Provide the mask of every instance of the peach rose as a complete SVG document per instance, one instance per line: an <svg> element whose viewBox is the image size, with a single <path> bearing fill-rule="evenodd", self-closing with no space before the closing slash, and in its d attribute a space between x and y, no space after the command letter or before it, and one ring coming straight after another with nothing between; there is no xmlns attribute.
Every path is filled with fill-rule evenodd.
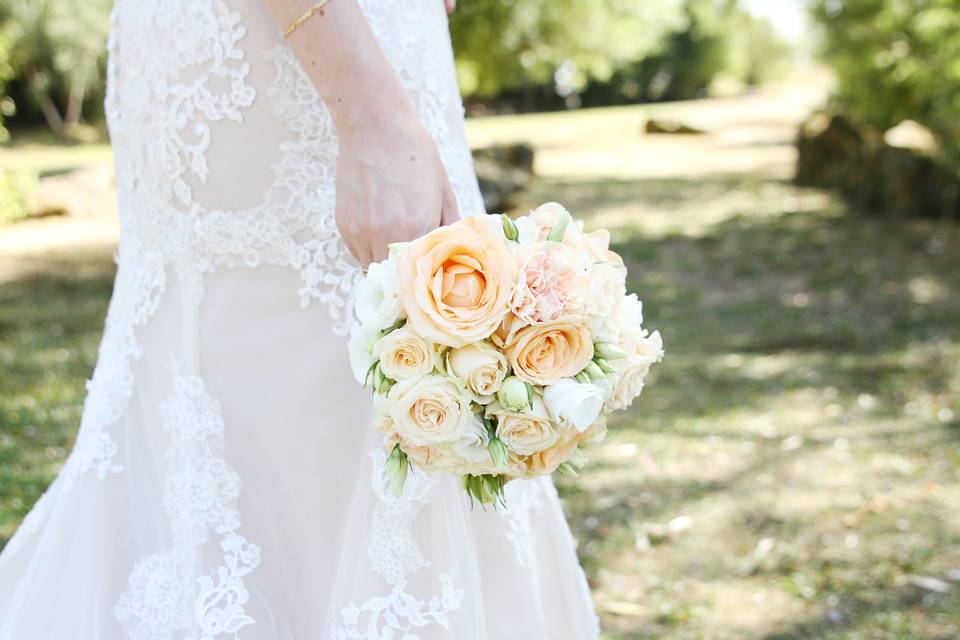
<svg viewBox="0 0 960 640"><path fill-rule="evenodd" d="M524 476L529 477L535 477L552 473L563 463L568 461L583 438L574 430L564 430L554 444L548 448L524 459L525 471Z"/></svg>
<svg viewBox="0 0 960 640"><path fill-rule="evenodd" d="M430 344L408 327L404 326L391 332L379 340L374 347L374 357L379 358L381 371L389 378L397 380L428 374L434 369L436 358L435 352Z"/></svg>
<svg viewBox="0 0 960 640"><path fill-rule="evenodd" d="M488 216L466 218L452 225L440 228L410 243L399 260L399 294L401 303L413 329L427 340L456 348L486 338L495 331L505 316L516 279L516 263L506 246L498 219Z"/></svg>
<svg viewBox="0 0 960 640"><path fill-rule="evenodd" d="M531 384L544 385L552 384L563 378L573 377L582 370L594 357L594 347L587 329L579 319L568 318L525 327L515 332L505 349L509 361L516 375Z"/></svg>

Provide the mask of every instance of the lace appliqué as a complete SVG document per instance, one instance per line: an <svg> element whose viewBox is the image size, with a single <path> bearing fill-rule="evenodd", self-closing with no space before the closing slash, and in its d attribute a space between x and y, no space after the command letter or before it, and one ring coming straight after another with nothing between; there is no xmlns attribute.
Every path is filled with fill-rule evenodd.
<svg viewBox="0 0 960 640"><path fill-rule="evenodd" d="M225 426L218 404L206 393L202 380L194 375L182 375L175 363L172 394L160 406L163 428L171 441L168 453L163 503L170 526L173 544L171 549L147 557L139 561L113 611L129 640L213 640L222 634L232 634L255 621L243 611L249 596L242 579L260 564L260 549L238 533L241 524L237 503L242 487L240 478L227 464L223 456ZM201 546L217 538L223 555L222 564L209 573L200 575L199 561Z"/></svg>
<svg viewBox="0 0 960 640"><path fill-rule="evenodd" d="M549 482L549 479L540 478L531 480L518 480L508 483L505 488L505 508L500 511L501 516L507 525L505 536L512 545L517 563L525 569L529 589L536 605L537 616L543 617L542 591L540 581L540 573L536 566L534 522L533 518L535 513L544 511L544 481Z"/></svg>
<svg viewBox="0 0 960 640"><path fill-rule="evenodd" d="M373 466L372 488L377 500L367 554L371 570L382 576L393 589L388 595L371 598L361 604L351 602L341 610L341 623L332 630L333 640L387 640L391 638L418 640L415 630L435 624L449 630L449 615L460 608L464 595L455 585L457 572L455 568L440 575L440 593L427 600L419 599L406 591L408 575L431 565L416 544L413 527L420 509L430 500L435 480L411 468L402 496L395 497L390 494L385 470L386 454L382 449L371 451Z"/></svg>

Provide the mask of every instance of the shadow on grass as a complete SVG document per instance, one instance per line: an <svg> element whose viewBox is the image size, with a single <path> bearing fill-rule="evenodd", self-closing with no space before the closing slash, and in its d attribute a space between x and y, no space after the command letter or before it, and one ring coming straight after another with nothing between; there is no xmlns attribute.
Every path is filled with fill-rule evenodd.
<svg viewBox="0 0 960 640"><path fill-rule="evenodd" d="M0 284L0 402L0 548L4 545L18 523L51 482L73 444L85 394L84 382L91 374L102 329L107 302L112 286L113 270L108 260L81 265L62 263L52 272L31 275Z"/></svg>

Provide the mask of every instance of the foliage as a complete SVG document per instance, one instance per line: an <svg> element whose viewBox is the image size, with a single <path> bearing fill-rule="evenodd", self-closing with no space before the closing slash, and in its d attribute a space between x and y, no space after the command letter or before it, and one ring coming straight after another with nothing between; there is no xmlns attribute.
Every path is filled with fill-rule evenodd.
<svg viewBox="0 0 960 640"><path fill-rule="evenodd" d="M36 172L27 170L8 170L0 169L0 225L16 221L27 217L31 210L30 205L31 199L37 187L38 177Z"/></svg>
<svg viewBox="0 0 960 640"><path fill-rule="evenodd" d="M813 13L824 33L824 58L835 70L839 84L835 100L855 119L885 130L907 118L917 121L932 130L949 156L960 163L960 13L954 0L813 0Z"/></svg>
<svg viewBox="0 0 960 640"><path fill-rule="evenodd" d="M18 86L21 109L40 113L50 129L58 134L68 132L82 121L85 106L99 98L102 91L101 65L104 59L110 0L0 0L0 15L12 41L9 63L14 72L14 81Z"/></svg>
<svg viewBox="0 0 960 640"><path fill-rule="evenodd" d="M470 134L490 144L523 138L535 144L545 170L528 203L556 198L582 214L598 213L592 224L610 227L631 272L631 288L644 296L646 324L664 330L668 354L651 388L590 452L591 462L578 479L556 478L609 640L671 639L862 640L960 637L960 594L943 577L960 566L960 367L960 228L945 225L935 234L923 223L838 216L822 194L783 181L791 157L785 129L753 107L737 115L742 126L766 135L732 147L727 136L691 136L683 141L652 141L636 130L646 116L676 119L710 106L703 103L474 119ZM72 444L110 293L113 267L109 248L95 260L86 249L70 257L49 250L30 260L0 251L0 546L53 478ZM935 577L951 591L942 594L921 586L923 576ZM9 277L9 264L43 271ZM702 145L683 153L663 152L667 145ZM656 163L636 162L654 153Z"/></svg>
<svg viewBox="0 0 960 640"><path fill-rule="evenodd" d="M462 4L451 20L461 86L466 96L489 96L541 87L540 105L549 104L553 93L581 92L585 106L653 100L689 99L701 95L722 72L748 85L764 79L787 52L769 23L755 18L734 0L659 0L650 3L625 0L480 0Z"/></svg>
<svg viewBox="0 0 960 640"><path fill-rule="evenodd" d="M553 81L555 72L565 63L572 63L575 76L571 82L581 88L588 78L608 79L619 66L643 57L657 49L668 34L682 24L681 0L531 0L474 0L460 3L451 20L451 31L458 58L457 69L464 94L491 96L510 89L549 84Z"/></svg>

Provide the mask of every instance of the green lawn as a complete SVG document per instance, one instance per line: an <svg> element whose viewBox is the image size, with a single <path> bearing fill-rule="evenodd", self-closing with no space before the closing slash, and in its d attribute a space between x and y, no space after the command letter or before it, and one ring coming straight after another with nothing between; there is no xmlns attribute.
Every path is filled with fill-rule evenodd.
<svg viewBox="0 0 960 640"><path fill-rule="evenodd" d="M516 205L521 209L547 199L559 199L593 225L609 226L631 269L631 286L646 302L646 323L663 333L668 354L645 393L590 453L591 461L579 480L558 480L608 639L949 639L960 637L960 287L960 229L956 225L902 222L849 213L829 195L789 185L792 125L802 110L788 97L760 98L658 107L657 114L689 119L712 130L709 136L645 137L639 132L647 110L636 108L471 121L470 135L477 144L524 138L537 145L539 179ZM82 271L65 261L0 281L0 541L6 538L54 474L70 446L103 320L112 272L107 256L84 255Z"/></svg>

